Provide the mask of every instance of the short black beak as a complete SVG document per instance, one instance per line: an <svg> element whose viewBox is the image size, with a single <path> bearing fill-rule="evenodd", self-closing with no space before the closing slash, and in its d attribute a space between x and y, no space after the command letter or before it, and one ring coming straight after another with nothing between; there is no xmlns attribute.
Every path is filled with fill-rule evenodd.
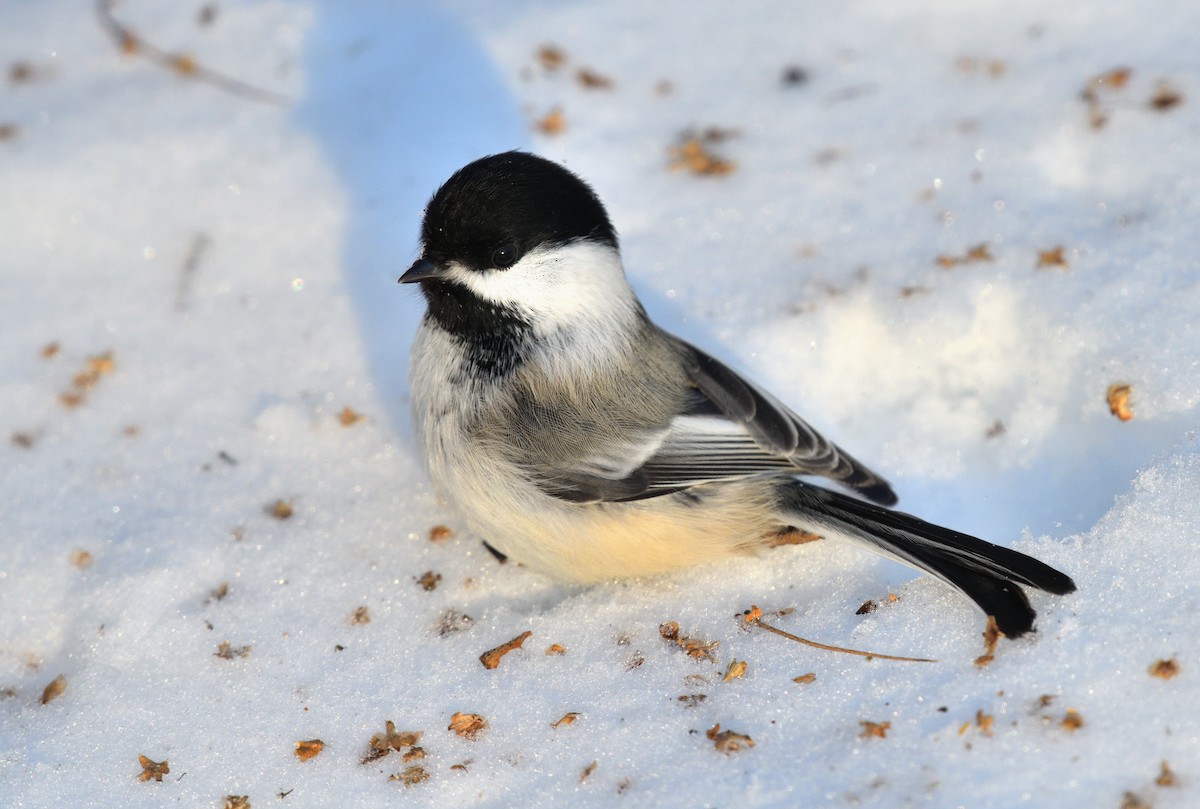
<svg viewBox="0 0 1200 809"><path fill-rule="evenodd" d="M420 258L398 279L398 283L404 284L439 278L443 277L444 273L442 269L432 261L426 258Z"/></svg>

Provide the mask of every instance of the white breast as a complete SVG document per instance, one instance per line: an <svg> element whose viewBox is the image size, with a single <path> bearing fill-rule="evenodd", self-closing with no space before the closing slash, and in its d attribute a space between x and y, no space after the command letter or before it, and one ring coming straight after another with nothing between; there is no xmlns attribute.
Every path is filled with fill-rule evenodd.
<svg viewBox="0 0 1200 809"><path fill-rule="evenodd" d="M732 554L752 552L766 536L781 527L770 517L769 488L760 481L746 480L701 487L699 503L670 495L635 502L583 505L569 503L545 494L494 448L470 440L467 428L489 397L488 383L479 383L460 373L453 339L440 329L426 325L420 329L414 348L411 376L415 421L433 482L452 499L473 532L518 562L560 579L587 581L658 573L686 567Z"/></svg>

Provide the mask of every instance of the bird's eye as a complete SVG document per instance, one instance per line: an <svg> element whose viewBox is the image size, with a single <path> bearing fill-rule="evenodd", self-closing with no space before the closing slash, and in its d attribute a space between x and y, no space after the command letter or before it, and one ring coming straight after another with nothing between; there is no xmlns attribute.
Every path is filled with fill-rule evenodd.
<svg viewBox="0 0 1200 809"><path fill-rule="evenodd" d="M507 268L512 266L517 260L517 249L515 245L510 243L497 248L493 252L491 258L492 265L497 268Z"/></svg>

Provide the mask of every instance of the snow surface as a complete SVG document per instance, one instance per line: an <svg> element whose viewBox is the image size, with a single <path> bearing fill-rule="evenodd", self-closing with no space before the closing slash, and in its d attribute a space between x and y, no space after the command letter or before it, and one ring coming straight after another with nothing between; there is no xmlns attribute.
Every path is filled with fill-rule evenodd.
<svg viewBox="0 0 1200 809"><path fill-rule="evenodd" d="M1200 594L1200 439L1200 62L1193 0L822 4L571 3L217 2L212 23L199 23L201 5L123 0L115 15L161 49L289 99L280 105L253 100L120 52L86 1L0 4L0 179L0 531L0 804L17 807L218 806L231 794L261 806L1119 806L1132 797L1156 808L1200 805ZM979 668L981 617L940 583L834 543L809 544L655 580L568 587L494 560L431 490L412 448L404 376L420 298L394 281L414 257L421 206L439 183L468 159L515 146L561 160L595 184L620 230L630 275L655 319L739 366L894 481L907 510L1027 551L1073 574L1081 589L1067 599L1035 595L1040 630ZM700 177L665 168L682 129L736 129L715 148L738 165L727 177ZM934 665L830 655L740 627L734 616L755 603L780 627L827 643L941 659ZM359 762L386 721L423 733L424 760ZM693 659L658 635L664 620L718 646L715 663ZM1081 92L1090 78L1127 65L1128 83L1094 90L1108 124L1093 129ZM714 724L752 737L754 747L725 755L704 734ZM1132 421L1113 419L1104 392L1117 381L1133 385ZM483 714L489 727L474 741L446 730L454 712ZM533 637L489 672L477 656L528 629ZM139 753L171 766L162 783L137 781ZM71 379L106 350L113 359L88 390ZM549 137L530 124L558 105L567 129ZM542 43L557 44L568 63L548 72L534 56ZM580 66L612 79L611 89L585 89L573 77ZM1147 106L1161 80L1183 97L1163 111ZM994 260L939 267L984 242ZM448 609L471 616L469 628L439 635ZM421 765L429 780L407 787L387 776ZM1068 267L1036 267L1039 253L1061 246ZM294 741L323 739L317 758L298 761ZM731 659L749 661L744 678L721 682ZM1177 677L1150 677L1155 660L1175 660ZM66 691L42 705L43 688L61 674ZM213 655L223 641L250 651L230 661ZM884 737L863 737L863 721L891 723ZM285 521L266 513L280 499L295 510ZM415 582L427 570L443 577L432 592ZM804 69L805 82L780 81L788 65ZM455 533L440 543L427 538L442 523ZM1177 784L1156 785L1164 761ZM345 406L366 418L343 427Z"/></svg>

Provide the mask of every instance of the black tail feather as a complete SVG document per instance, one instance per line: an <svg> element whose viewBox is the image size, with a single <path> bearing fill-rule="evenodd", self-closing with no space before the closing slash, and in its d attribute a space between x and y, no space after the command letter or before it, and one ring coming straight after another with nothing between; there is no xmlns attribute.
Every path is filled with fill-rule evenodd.
<svg viewBox="0 0 1200 809"><path fill-rule="evenodd" d="M865 543L874 550L937 576L966 594L987 614L994 617L1000 630L1011 639L1032 630L1036 614L1018 584L1061 595L1073 592L1076 586L1069 576L1032 557L926 521L905 513L890 510L852 497L792 480L779 488L780 507L803 528L831 531Z"/></svg>

